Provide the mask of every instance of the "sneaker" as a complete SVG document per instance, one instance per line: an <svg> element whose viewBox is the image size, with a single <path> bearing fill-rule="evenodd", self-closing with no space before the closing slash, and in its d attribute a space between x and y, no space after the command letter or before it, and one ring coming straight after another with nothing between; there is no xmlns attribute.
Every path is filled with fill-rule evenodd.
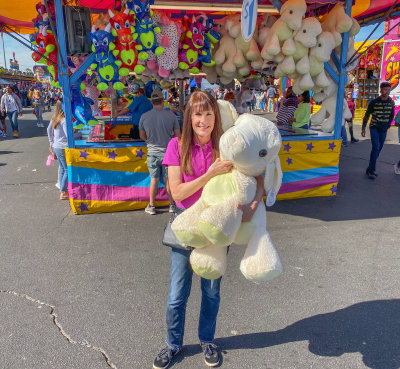
<svg viewBox="0 0 400 369"><path fill-rule="evenodd" d="M68 200L69 198L69 194L66 190L66 192L61 192L60 195L60 200Z"/></svg>
<svg viewBox="0 0 400 369"><path fill-rule="evenodd" d="M346 142L342 142L342 146L347 147L348 145L348 143Z"/></svg>
<svg viewBox="0 0 400 369"><path fill-rule="evenodd" d="M152 205L148 204L145 209L145 212L151 215L156 215L156 211L155 206L150 206Z"/></svg>
<svg viewBox="0 0 400 369"><path fill-rule="evenodd" d="M159 352L159 353L154 360L153 364L153 368L156 369L164 369L168 368L171 362L173 357L177 355L181 350L177 350L175 351L167 347L163 349Z"/></svg>
<svg viewBox="0 0 400 369"><path fill-rule="evenodd" d="M2 137L7 137L7 136L6 132L3 132Z"/></svg>
<svg viewBox="0 0 400 369"><path fill-rule="evenodd" d="M169 213L174 213L176 209L176 205L174 204L170 204L169 207Z"/></svg>
<svg viewBox="0 0 400 369"><path fill-rule="evenodd" d="M366 170L366 175L367 175L369 179L373 180L377 178L376 177L374 173L374 172L369 171L369 169Z"/></svg>
<svg viewBox="0 0 400 369"><path fill-rule="evenodd" d="M400 175L400 167L396 164L394 164L394 172L396 175Z"/></svg>
<svg viewBox="0 0 400 369"><path fill-rule="evenodd" d="M220 358L217 345L213 343L200 342L202 343L200 344L204 354L204 359L207 366L212 367L218 366L220 362Z"/></svg>
<svg viewBox="0 0 400 369"><path fill-rule="evenodd" d="M43 123L41 123L39 127L42 128L44 128L45 127Z"/></svg>
<svg viewBox="0 0 400 369"><path fill-rule="evenodd" d="M13 136L14 138L18 138L19 136L19 132L16 130L13 131Z"/></svg>
<svg viewBox="0 0 400 369"><path fill-rule="evenodd" d="M60 185L58 181L55 185L55 188L56 186L59 190L60 189Z"/></svg>
<svg viewBox="0 0 400 369"><path fill-rule="evenodd" d="M355 143L359 142L359 139L353 138L351 139L351 143Z"/></svg>

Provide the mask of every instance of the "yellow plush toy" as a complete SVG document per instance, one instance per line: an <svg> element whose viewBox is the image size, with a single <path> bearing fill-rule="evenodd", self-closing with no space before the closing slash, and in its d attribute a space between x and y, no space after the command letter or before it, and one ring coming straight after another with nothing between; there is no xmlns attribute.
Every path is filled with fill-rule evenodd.
<svg viewBox="0 0 400 369"><path fill-rule="evenodd" d="M253 217L251 222L242 223L242 212L237 206L250 203L254 199L257 185L255 177L265 173L264 187L267 194L267 205L273 205L282 181L282 173L278 155L281 145L281 137L275 124L263 118L248 114L243 114L234 122L234 126L228 129L222 136L220 140L220 149L221 159L232 161L234 169L230 173L217 176L208 182L204 188L200 199L191 207L176 218L172 225L172 229L179 240L183 243L195 247L189 260L195 273L206 279L215 279L224 274L226 267L227 252L226 247L233 243L248 246L240 266L242 274L248 279L254 281L270 280L281 273L281 264L277 253L266 229L266 212L264 203L260 203ZM236 119L237 115L226 105L231 103L219 101L224 128L229 125L229 119Z"/></svg>

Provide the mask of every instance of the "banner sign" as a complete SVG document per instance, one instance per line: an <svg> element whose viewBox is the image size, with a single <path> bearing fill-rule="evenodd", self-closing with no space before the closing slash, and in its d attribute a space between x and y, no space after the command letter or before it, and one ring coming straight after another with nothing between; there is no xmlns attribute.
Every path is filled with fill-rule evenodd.
<svg viewBox="0 0 400 369"><path fill-rule="evenodd" d="M384 42L383 46L382 57L382 61L381 74L380 78L381 82L389 82L391 85L391 90L390 94L400 94L399 78L400 68L400 40L395 40L397 41Z"/></svg>
<svg viewBox="0 0 400 369"><path fill-rule="evenodd" d="M258 0L244 0L243 3L241 17L241 32L244 40L247 42L251 39L255 29L257 21L258 5Z"/></svg>

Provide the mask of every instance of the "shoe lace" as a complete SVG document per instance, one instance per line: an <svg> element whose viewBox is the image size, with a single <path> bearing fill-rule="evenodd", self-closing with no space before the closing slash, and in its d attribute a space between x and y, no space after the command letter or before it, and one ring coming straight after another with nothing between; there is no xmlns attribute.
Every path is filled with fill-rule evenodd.
<svg viewBox="0 0 400 369"><path fill-rule="evenodd" d="M209 356L207 357L213 356L218 346L212 343L205 343L207 344L203 344L203 349L205 356Z"/></svg>
<svg viewBox="0 0 400 369"><path fill-rule="evenodd" d="M166 348L162 349L158 355L159 358L161 359L166 358L170 359L172 357L172 353L171 348L170 350L167 346Z"/></svg>

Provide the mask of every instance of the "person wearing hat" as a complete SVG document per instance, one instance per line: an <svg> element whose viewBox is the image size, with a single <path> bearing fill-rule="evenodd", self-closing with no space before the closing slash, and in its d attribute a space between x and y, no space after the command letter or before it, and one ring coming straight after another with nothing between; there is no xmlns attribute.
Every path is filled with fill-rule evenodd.
<svg viewBox="0 0 400 369"><path fill-rule="evenodd" d="M129 106L124 108L117 113L116 117L130 113L132 117L132 122L134 126L133 129L139 125L140 117L141 119L142 114L152 109L153 107L149 99L145 96L145 92L143 88L138 88L135 92L135 97Z"/></svg>
<svg viewBox="0 0 400 369"><path fill-rule="evenodd" d="M176 116L170 111L164 110L164 98L161 90L154 90L151 95L152 110L144 113L141 117L139 123L139 134L141 139L147 143L147 164L151 179L149 195L150 196L149 203L145 209L145 212L152 215L156 215L155 204L155 200L157 193L159 180L161 176L163 177L170 203L169 212L174 212L175 205L170 193L167 178L167 169L162 163L168 144L172 137L181 137L180 127Z"/></svg>

